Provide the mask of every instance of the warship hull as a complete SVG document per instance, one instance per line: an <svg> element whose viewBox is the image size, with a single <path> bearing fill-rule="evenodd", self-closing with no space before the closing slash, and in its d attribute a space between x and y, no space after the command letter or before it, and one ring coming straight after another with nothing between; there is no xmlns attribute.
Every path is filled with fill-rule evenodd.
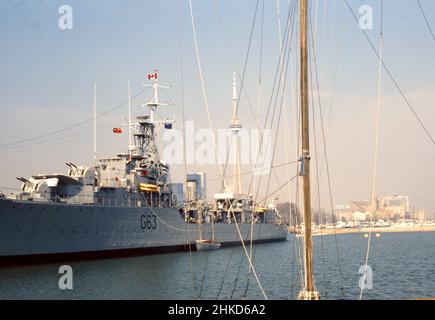
<svg viewBox="0 0 435 320"><path fill-rule="evenodd" d="M16 263L43 262L50 260L69 259L105 258L109 257L194 250L199 233L199 224L185 223L178 210L173 208L127 207L82 205L0 199L0 261ZM250 243L251 237L254 243L278 241L285 241L287 237L287 227L283 224L257 223L253 225L240 223L238 226L245 243ZM232 223L214 223L215 239L224 246L241 245L241 240L236 224ZM212 232L210 224L202 224L202 233L204 238L211 238Z"/></svg>

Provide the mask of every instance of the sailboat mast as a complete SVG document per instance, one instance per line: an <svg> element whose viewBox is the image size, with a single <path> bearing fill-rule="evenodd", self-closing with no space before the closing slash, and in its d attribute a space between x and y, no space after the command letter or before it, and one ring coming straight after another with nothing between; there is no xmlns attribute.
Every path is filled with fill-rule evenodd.
<svg viewBox="0 0 435 320"><path fill-rule="evenodd" d="M307 0L301 0L300 5L300 48L301 52L300 56L301 68L300 82L301 110L302 144L302 160L301 169L303 192L304 232L304 262L305 276L304 287L299 295L299 299L308 300L315 300L319 299L319 295L316 291L314 282L312 256L312 241L311 222L312 224L311 207L310 180L310 156L309 133L309 109L308 86L308 15Z"/></svg>

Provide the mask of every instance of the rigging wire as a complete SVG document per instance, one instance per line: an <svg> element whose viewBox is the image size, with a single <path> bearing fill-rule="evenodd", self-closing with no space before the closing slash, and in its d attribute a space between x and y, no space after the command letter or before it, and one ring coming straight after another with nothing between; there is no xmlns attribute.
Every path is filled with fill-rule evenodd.
<svg viewBox="0 0 435 320"><path fill-rule="evenodd" d="M273 93L268 104L268 110L267 108L266 118L264 122L264 127L260 137L259 151L262 148L264 140L264 132L267 126L268 121L271 107L273 98ZM277 80L279 68L279 63L275 72L275 77L272 89L272 92L274 92ZM251 177L251 178L248 190L248 196L252 187L253 181L253 177ZM258 152L255 162L255 167L259 160L259 158L260 154ZM290 14L287 20L287 24L289 22ZM228 162L228 158L227 156L227 160Z"/></svg>
<svg viewBox="0 0 435 320"><path fill-rule="evenodd" d="M310 87L311 97L312 105L311 103L313 129L314 135L313 133L314 147L314 154L316 178L316 186L317 206L317 210L316 215L320 216L319 217L319 221L321 242L322 269L323 283L324 296L327 296L327 293L325 285L326 280L325 269L325 261L324 248L323 233L321 225L322 225L320 213L321 211L321 202L320 189L319 166L318 155L317 148L318 150L317 142L317 138L316 121L314 103L314 94L313 92L314 88L312 80L313 78L312 72L312 68L310 68L310 75L311 73L310 82Z"/></svg>
<svg viewBox="0 0 435 320"><path fill-rule="evenodd" d="M295 241L291 241L293 242L293 246L291 246L291 255L293 258L291 266L290 276L291 274L290 288L291 296L292 296L296 295L294 293L295 284L294 279L295 272L299 269L295 270L295 265L297 260L295 258L296 254L295 249ZM298 276L300 277L299 273Z"/></svg>
<svg viewBox="0 0 435 320"><path fill-rule="evenodd" d="M291 46L287 44L291 42L291 38L293 33L293 29L294 15L295 10L291 10L295 7L289 6L289 13L286 25L285 32L285 50L283 54L283 46L280 46L279 64L276 73L275 78L275 82L279 71L279 76L275 99L270 126L272 128L275 117L276 109L278 105L279 95L281 84L284 75L284 80L279 111L278 122L278 126L276 130L275 142L271 161L273 162L274 160L280 121L283 104L283 99L285 91L286 83L286 79L285 75L287 74L289 59L290 61L290 55L287 56L287 49ZM275 193L268 194L270 185L271 175L269 175L266 192L265 198L260 201L255 200L258 203L265 202L269 197ZM258 197L262 177L260 176L258 183L257 188L254 199L257 199ZM274 94L275 88L275 83L274 84L269 105L269 109L271 105ZM250 273L248 273L248 278L245 293L246 294L248 290L250 278ZM287 62L285 65L283 62L283 57L287 57ZM250 190L253 183L253 178L248 189ZM280 183L275 171L274 172L279 185ZM251 244L251 259L252 257L252 242ZM255 257L256 248L255 247L253 256ZM267 124L267 119L266 117L265 128ZM281 187L277 190L279 191L283 188ZM258 155L257 157L256 164L258 161ZM289 24L290 20L293 23ZM288 183L284 184L285 187ZM283 71L285 67L285 73ZM251 231L251 237L253 236Z"/></svg>
<svg viewBox="0 0 435 320"><path fill-rule="evenodd" d="M148 203L144 195L141 195L143 200L145 201L143 202L149 206L145 207L151 210L151 211L162 224L173 230L183 232L191 233L195 233L198 231L194 230L190 230L189 226L187 229L181 228L178 227L167 222L162 218L160 216ZM207 231L211 230L211 227L210 227L206 229L204 230Z"/></svg>
<svg viewBox="0 0 435 320"><path fill-rule="evenodd" d="M252 107L249 101L249 97L246 92L245 86L242 84L241 88L243 88L243 90L247 98L248 103L251 110L251 112L256 120L257 125L258 127L258 123L256 115L252 108ZM277 179L279 185L279 180L275 171L276 170L272 170L274 174L276 179ZM231 53L231 55L233 59L233 63L236 64L234 56ZM228 39L226 31L225 33L227 41L228 43ZM266 119L267 120L269 114L269 110ZM227 160L229 155L227 151ZM230 50L231 48L231 47L227 44L229 47ZM224 30L225 32L225 28L223 28ZM269 105L269 109L270 111L270 107ZM259 126L258 129L260 129ZM261 144L260 147L261 149ZM250 188L251 190L251 185ZM223 25L222 27L224 27ZM275 84L274 85L275 87ZM267 124L267 121L266 122ZM262 142L261 143L262 145ZM226 165L227 167L227 164Z"/></svg>
<svg viewBox="0 0 435 320"><path fill-rule="evenodd" d="M217 5L217 1L215 1L216 12L218 17L218 21L222 28L225 36L227 46L232 58L233 64L236 70L238 70L237 64L235 60L234 54L232 53L232 49L229 43L228 35L226 31L225 26L222 22L219 13L219 9ZM258 116L259 112L255 113L252 107L252 105L250 101L249 96L244 85L242 84L243 91L247 100L251 113L252 114L256 124L257 128L257 129L261 130ZM257 108L258 109L259 109L260 101L260 97L258 97ZM272 170L275 176L279 184L279 180L276 174L275 170ZM227 152L227 156L226 154L227 160L229 154ZM227 167L227 162L226 164L225 171ZM260 77L259 80L261 83L261 79ZM230 145L227 150L232 146ZM260 48L262 45L262 40L261 43ZM261 70L260 72L260 76L261 78ZM260 55L262 56L261 52ZM263 4L264 6L264 1Z"/></svg>
<svg viewBox="0 0 435 320"><path fill-rule="evenodd" d="M266 128L270 111L272 100L270 100L266 117L265 126L264 128ZM275 79L272 92L273 92L276 85L277 78L278 74L279 66L278 64L277 69L275 75ZM253 177L251 177L251 181L248 189L251 190L253 181ZM263 134L261 136L260 147L260 149L263 143ZM288 24L290 16L290 12L289 11L289 16L287 20L287 24ZM258 161L258 155L257 156L256 164ZM240 88L244 88L243 84ZM257 4L256 9L258 6L258 1ZM254 25L255 21L255 20L253 22ZM256 14L255 14L254 18L255 18ZM245 60L245 64L246 66L246 62ZM255 118L255 114L254 112L254 116ZM249 194L249 190L248 192L247 194ZM228 159L227 160L228 162ZM257 192L258 194L258 191Z"/></svg>
<svg viewBox="0 0 435 320"><path fill-rule="evenodd" d="M253 34L255 26L257 15L259 3L259 0L257 0L256 3L253 19L250 32L247 51L245 57L244 65L242 73L241 82L239 91L238 96L240 97L241 93L244 87L244 82L246 71L248 61L252 42ZM227 149L226 158L223 174L225 175L228 166L229 158L229 151L231 147L231 144L233 139L231 139ZM236 112L235 111L236 116L238 115L240 100L240 99L241 98L237 99ZM221 191L223 191L223 187Z"/></svg>
<svg viewBox="0 0 435 320"><path fill-rule="evenodd" d="M240 275L242 263L243 261L243 251L241 251L240 260L240 261L236 278L234 282L234 286L231 293L230 298L230 300L232 300L235 292L236 290ZM261 224L260 227L261 229ZM252 260L252 255L251 258Z"/></svg>
<svg viewBox="0 0 435 320"><path fill-rule="evenodd" d="M47 141L43 141L35 143L28 145L20 145L16 146L16 148L1 152L0 156L4 155L8 155L18 153L39 150L54 146L67 143L68 142L77 141L78 138L82 138L88 136L88 132L93 129L88 129L90 130L85 130L80 132L76 132L67 136L59 137L54 138ZM113 125L114 124L119 123L119 121L114 121L98 127L96 131L102 131L100 130Z"/></svg>
<svg viewBox="0 0 435 320"><path fill-rule="evenodd" d="M183 121L183 132L185 131L184 128L185 122L188 120L192 120L188 118L187 118L185 114L184 99L184 88L181 88L182 94L182 105L181 107L176 104L167 92L166 93L164 88L161 88L160 91L168 100L170 106L174 106L178 112L179 112L182 117ZM184 81L184 79L181 79L181 81Z"/></svg>
<svg viewBox="0 0 435 320"><path fill-rule="evenodd" d="M417 0L417 2L420 8L422 14L426 23L433 40L435 41L435 35L428 20L427 16L421 4L420 0Z"/></svg>
<svg viewBox="0 0 435 320"><path fill-rule="evenodd" d="M184 6L182 1L180 1L179 20L179 34L180 40L179 44L180 48L180 76L181 110L183 126L182 134L183 140L184 169L184 177L188 176L187 175L186 147L185 130L185 124L186 120L185 113L184 83L184 59L183 34L184 36L183 12ZM187 244L189 253L188 255L188 261L189 269L191 274L192 286L192 295L195 296L195 279L193 270L192 255L192 240L190 237L190 232L186 233L182 233L187 237L186 242L186 246ZM164 95L170 100L173 100L167 94L163 91ZM172 104L178 109L180 109L174 103ZM189 224L188 225L189 230Z"/></svg>
<svg viewBox="0 0 435 320"><path fill-rule="evenodd" d="M326 169L328 186L330 207L332 216L334 215L334 204L332 194L332 190L327 150L325 133L323 115L320 93L320 89L319 82L317 62L316 48L312 37L309 37L311 40L312 53L314 65L315 82L317 91L318 105L320 118L323 147L324 156ZM334 228L334 235L336 250L338 273L341 283L341 288L343 299L345 296L343 280L341 271L341 267L339 251L338 242L336 232ZM309 28L312 35L312 29L311 15L309 15Z"/></svg>
<svg viewBox="0 0 435 320"><path fill-rule="evenodd" d="M275 89L278 92L279 89L274 88L280 87L281 75L282 75L279 71L281 67L280 61L278 61L277 70L276 68L274 80L272 88L272 92L269 100L268 107L264 124L263 130L260 141L259 148L260 149L262 148L264 140L264 132L266 128L269 121L270 111L272 106ZM286 44L288 40L288 33L290 29L288 27L291 20L291 15L292 11L290 9L288 15L285 29L286 31L284 36ZM272 128L273 123L274 119L274 115L276 110L276 102L272 112L272 118L270 128ZM262 176L260 176L255 195L255 199L258 195ZM251 179L248 190L248 195L252 187L253 181L253 176ZM255 162L255 166L256 168L259 160L259 154L258 152ZM288 47L285 44L285 53ZM278 80L278 85L277 83Z"/></svg>
<svg viewBox="0 0 435 320"><path fill-rule="evenodd" d="M269 299L268 298L265 292L258 276L254 267L253 262L247 251L245 243L239 227L233 207L234 205L237 201L233 201L233 202L229 209L230 217L232 214L234 221L235 225L242 244L243 250L250 265L255 278L258 284L262 294L267 301Z"/></svg>
<svg viewBox="0 0 435 320"><path fill-rule="evenodd" d="M212 132L215 132L211 117L205 86L204 80L199 51L196 32L194 16L193 13L192 0L189 0L190 15L191 19L192 30L194 41L195 49L197 64L199 72L202 91L204 102L205 107L207 114L209 125ZM222 166L218 163L219 170L222 178L222 182L225 186L225 178ZM216 156L218 154L216 150L217 150L216 140L214 138L213 141Z"/></svg>
<svg viewBox="0 0 435 320"><path fill-rule="evenodd" d="M294 176L281 185L276 189L267 195L262 199L258 202L261 202L269 198L273 195L277 193L282 189L287 186L287 185L298 177L298 175L296 175Z"/></svg>
<svg viewBox="0 0 435 320"><path fill-rule="evenodd" d="M260 123L259 119L262 94L262 81L263 59L263 52L264 30L264 0L262 2L261 28L260 37L260 43L259 62L258 83L257 102L256 123L256 127L260 129Z"/></svg>
<svg viewBox="0 0 435 320"><path fill-rule="evenodd" d="M284 116L285 130L284 134L286 143L285 144L285 150L287 158L290 159L290 142L289 144L290 138L289 117L288 108L285 106L284 108L285 112ZM280 51L282 50L281 29L281 24L279 4L281 1L277 0L277 10L278 24L279 34L280 42L279 40ZM293 57L292 43L290 40L289 47L290 45L289 51L290 69L289 74L290 72L290 79L292 79L293 71L292 57ZM296 109L297 102L295 102L295 92L293 82L290 85L291 92L291 96L294 103L293 105ZM291 186L289 183L287 193L288 191L288 202L291 203L292 195L291 190ZM289 167L287 169L287 177L290 178L291 176L291 171ZM295 1L289 2L289 6L293 6ZM290 225L290 216L288 216L288 221ZM290 209L287 215L291 215ZM296 158L298 157L297 150L296 150ZM295 125L295 130L297 130L297 125ZM297 117L294 117L294 122ZM284 101L287 101L286 97ZM295 138L298 136L295 134Z"/></svg>
<svg viewBox="0 0 435 320"><path fill-rule="evenodd" d="M229 268L232 258L234 250L234 246L231 250L231 252L229 258L227 262L226 268L223 276L222 279L218 292L216 298L216 300L218 300L222 291L223 287Z"/></svg>
<svg viewBox="0 0 435 320"><path fill-rule="evenodd" d="M292 14L291 22L289 26L288 25L289 30L287 32L287 38L285 42L286 49L285 53L287 53L287 45L288 47L288 53L287 58L283 55L281 38L280 41L280 63L281 67L280 74L279 84L276 95L275 102L274 110L275 110L277 103L278 103L279 89L282 79L284 79L283 81L281 97L280 105L279 109L278 120L275 137L275 141L272 153L272 158L271 160L273 165L277 144L281 117L283 106L284 106L285 92L287 81L287 73L290 60L291 56L290 51L291 53L290 47L292 42L293 36L295 9ZM266 196L270 186L271 177L269 174L266 190ZM290 13L294 7L290 7L289 9ZM271 126L273 122L275 111L274 111ZM287 61L285 63L285 58Z"/></svg>
<svg viewBox="0 0 435 320"><path fill-rule="evenodd" d="M364 29L360 28L368 42L371 48L380 61L385 71L402 97L406 104L407 105L422 129L424 130L428 138L429 138L433 145L435 145L435 138L431 134L429 130L423 122L419 115L417 113L414 107L408 99L404 92L395 79L392 74L385 62L381 58L373 43ZM358 24L358 18L349 3L348 0L344 0L351 14L354 18Z"/></svg>
<svg viewBox="0 0 435 320"><path fill-rule="evenodd" d="M271 196L277 193L287 186L290 185L290 181L291 182L297 178L297 174L295 176L291 178L286 182L280 186L275 190L269 194L263 199L260 200L259 203L265 201ZM244 298L246 299L246 296L249 288L250 278L251 276L249 272L248 274L247 283L244 294ZM254 261L257 247L255 247L252 254L252 250L250 253L251 260ZM261 225L260 223L259 228L258 235L260 235L262 223ZM251 240L252 242L253 232L253 227L251 229ZM251 222L251 226L253 226L253 220ZM250 245L252 248L252 243Z"/></svg>
<svg viewBox="0 0 435 320"><path fill-rule="evenodd" d="M310 67L310 85L311 101L312 119L314 147L315 162L316 182L317 208L317 215L319 219L320 234L322 265L323 288L324 294L322 295L326 298L328 294L326 288L326 269L324 244L321 212L322 204L321 206L320 185L319 167L318 154L317 131L316 120L314 102L315 101L314 96L313 73L313 69L314 68ZM309 29L312 33L311 35L313 39L309 44L313 46L316 42L317 36L317 25L318 1L316 1L315 16L314 30ZM312 25L311 18L312 18L310 13L309 17L310 21L310 25Z"/></svg>
<svg viewBox="0 0 435 320"><path fill-rule="evenodd" d="M286 87L286 83L287 77L286 78L289 60L288 58L287 63L284 78L283 90L281 98L281 100L278 117L278 121L276 131L275 140L273 149L272 154L272 160L271 158L272 164L273 164L275 156L278 138L280 123L280 122L283 106L284 92ZM270 186L271 176L269 174L269 176L266 189L266 194L267 196ZM268 197L264 198L267 199Z"/></svg>
<svg viewBox="0 0 435 320"><path fill-rule="evenodd" d="M257 114L253 109L252 105L250 101L249 96L243 83L242 83L241 87L244 93L249 107L255 123L258 130L261 130L259 122L259 117L257 116L259 113L259 109L261 98L260 99L261 93L260 95L261 86L259 87L259 91L257 105ZM232 52L232 48L230 44L229 45L228 35L226 31L225 25L221 21L219 13L219 9L217 5L217 1L215 1L216 8L216 12L218 17L218 21L222 28L223 29L227 45L232 58L233 64L238 74L237 62L235 62L235 58ZM228 162L229 156L229 151L231 147L231 140L226 153L226 158ZM275 170L272 171L278 183L280 183ZM225 173L227 168L228 163L226 162L225 167ZM260 56L262 56L262 52L260 52ZM261 65L260 67L260 75L261 73ZM260 48L262 45L262 40L261 42ZM252 183L255 185L255 181ZM264 5L264 0L263 1L263 7ZM261 79L258 80L261 81ZM263 15L262 18L263 20ZM240 93L239 96L240 98Z"/></svg>
<svg viewBox="0 0 435 320"><path fill-rule="evenodd" d="M257 173L255 172L260 172L264 170L271 169L273 169L289 165L290 164L294 164L299 162L301 160L295 160L297 161L293 161L281 164L268 167L259 169L257 169L242 173L239 175L249 175ZM220 179L220 177L216 178L208 179L206 180L207 182L211 181L215 181ZM237 175L230 175L225 177L230 178L231 178Z"/></svg>
<svg viewBox="0 0 435 320"><path fill-rule="evenodd" d="M236 227L237 233L240 239L243 250L242 252L244 252L258 285L263 296L266 300L268 300L267 296L262 285L254 267L253 262L246 248L245 242L242 235L236 218L236 214L234 212L234 205L241 199L235 199L231 204L228 210L228 212L230 217L232 216L234 220L234 223ZM228 271L229 264L231 260L232 254L232 252L230 258L228 261L227 267L226 271ZM222 289L224 280L223 281L219 290L218 295L218 297Z"/></svg>
<svg viewBox="0 0 435 320"><path fill-rule="evenodd" d="M82 121L70 126L57 130L49 132L45 134L8 143L0 145L0 149L1 148L12 146L16 146L16 145L41 139L47 137L51 136L67 131L83 125L88 123L94 120L94 117L89 118L89 119ZM97 115L95 118L98 118L111 112L127 104L128 100L125 101ZM131 97L131 99L134 99L151 88L145 88L141 90L138 93Z"/></svg>
<svg viewBox="0 0 435 320"><path fill-rule="evenodd" d="M256 21L257 13L259 4L259 0L257 0L253 19L250 34L247 51L246 53L243 70L241 80L241 85L239 91L239 98L241 95L241 93L243 86L245 78L247 65L249 58L250 50L252 41L253 33ZM238 99L236 109L236 115L238 114L240 99Z"/></svg>
<svg viewBox="0 0 435 320"><path fill-rule="evenodd" d="M203 273L201 281L201 285L200 287L198 299L202 298L201 297L202 292L205 281L206 270L209 257L209 250L206 255L206 258L204 266Z"/></svg>
<svg viewBox="0 0 435 320"><path fill-rule="evenodd" d="M378 77L377 100L377 114L376 121L375 144L375 149L373 163L372 181L371 200L371 207L368 237L366 253L365 260L365 265L362 284L360 292L359 300L362 300L363 292L365 287L366 275L367 273L369 256L371 245L372 230L373 216L376 211L376 184L377 172L378 160L379 146L380 124L380 120L382 105L381 99L382 97L382 63L381 65L383 54L383 18L384 12L383 8L384 2L381 0L381 13L379 43L379 58Z"/></svg>
<svg viewBox="0 0 435 320"><path fill-rule="evenodd" d="M236 62L236 59L234 55L232 45L231 47L229 39L227 29L225 28L225 24L222 23L222 20L219 9L218 2L219 1L215 0L214 2L216 10L215 11L219 25L220 25L223 31L226 42L225 42L231 57L233 65L233 67L236 72L236 74L240 74L240 71L238 66ZM248 94L245 85L242 84L243 92L245 96L247 103L254 118L254 122L259 130L260 126L257 118L253 108ZM240 100L240 95L239 98Z"/></svg>
<svg viewBox="0 0 435 320"><path fill-rule="evenodd" d="M250 107L252 114L253 112L254 117L256 120L257 126L259 125L258 121L258 117L256 117L255 113L254 113L251 105L249 101L249 97L247 96L248 103ZM240 90L244 89L245 95L247 95L246 92L245 88L243 84L243 82ZM235 56L231 55L233 59L233 63L236 64L235 61L234 57ZM228 43L228 41L227 33L225 33L225 34ZM251 179L251 184L249 189L251 189L252 181ZM276 177L276 173L273 169L273 171ZM245 61L245 66L246 64L246 59ZM225 28L223 28L224 30L225 32ZM264 6L264 1L263 4ZM255 20L253 23L254 24ZM261 73L260 76L261 78ZM270 110L270 105L269 108ZM252 231L251 234L252 236ZM240 97L240 94L239 95ZM228 157L227 158L228 160ZM252 229L252 226L251 227Z"/></svg>
<svg viewBox="0 0 435 320"><path fill-rule="evenodd" d="M262 80L262 73L263 51L264 25L264 0L262 0L261 13L261 21L260 40L260 44L259 67L258 81L257 104L257 112L254 116L256 121L256 125L258 130L260 129L260 124L259 122L261 98ZM254 220L251 216L250 229L250 236L249 255L252 261L254 255L253 251L253 242ZM244 293L244 297L245 299L248 290L250 277L251 277L251 267L252 266L248 265L248 276L246 289ZM239 274L241 267L242 261L241 259L239 267ZM254 177L253 183L255 183L255 179ZM259 230L262 228L260 224Z"/></svg>
<svg viewBox="0 0 435 320"><path fill-rule="evenodd" d="M260 49L259 66L258 83L257 102L256 125L258 130L260 127L260 121L259 119L260 115L260 111L262 87L262 73L263 51L264 25L264 0L262 2L261 28L260 39ZM251 218L250 229L250 256L252 260L253 254L253 238L254 222ZM249 266L248 275L248 279L246 289L244 295L245 299L248 289L249 285L249 281L251 274L251 270ZM255 185L255 177L253 182Z"/></svg>
<svg viewBox="0 0 435 320"><path fill-rule="evenodd" d="M340 33L337 37L338 41L338 43L336 46L336 56L333 74L332 80L333 79L332 85L331 96L329 100L329 106L327 110L326 120L329 122L334 104L336 94L336 90L339 71L339 62L341 58L342 46L342 37Z"/></svg>
<svg viewBox="0 0 435 320"><path fill-rule="evenodd" d="M289 138L289 118L287 105L284 105L284 117L283 119L285 127L284 128L284 135L286 143L285 144L285 148L286 156L288 160L290 159ZM280 6L280 0L276 0L277 14L277 19L279 38L279 48L280 52L282 51L281 30ZM289 44L290 46L289 52L290 68L290 79L292 74L292 51L291 44L292 46L291 40ZM289 183L288 188L288 200L290 204L291 198L291 188ZM287 177L290 178L291 174L290 168L287 168ZM287 100L285 97L284 99L285 103ZM292 96L293 96L294 92L291 92ZM291 90L293 87L291 84Z"/></svg>

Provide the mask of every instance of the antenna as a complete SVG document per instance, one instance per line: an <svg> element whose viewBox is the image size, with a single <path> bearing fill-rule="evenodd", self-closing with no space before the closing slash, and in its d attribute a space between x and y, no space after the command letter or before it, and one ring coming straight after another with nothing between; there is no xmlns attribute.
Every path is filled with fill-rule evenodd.
<svg viewBox="0 0 435 320"><path fill-rule="evenodd" d="M153 93L154 91L153 97L150 102L147 103L141 106L146 106L150 108L150 123L161 123L162 121L156 121L154 119L155 110L156 110L158 106L164 106L168 105L166 103L162 103L159 101L158 90L161 88L171 88L168 86L160 85L158 79L158 70L153 70L155 71L147 76L148 80L154 80L154 84L143 84L143 86L153 88ZM172 121L164 121L162 122L174 122Z"/></svg>
<svg viewBox="0 0 435 320"><path fill-rule="evenodd" d="M234 161L235 159L233 170L233 192L240 195L242 192L241 180L240 169L240 146L239 137L238 133L242 130L242 124L239 119L237 115L237 107L238 101L236 83L236 72L233 72L232 100L233 102L233 114L232 119L229 126L230 130L233 134L233 143Z"/></svg>
<svg viewBox="0 0 435 320"><path fill-rule="evenodd" d="M132 141L131 122L131 83L129 79L128 82L128 128L129 154L131 160L132 152Z"/></svg>
<svg viewBox="0 0 435 320"><path fill-rule="evenodd" d="M94 94L93 113L94 111L93 120L93 144L94 144L93 148L94 158L94 162L96 162L96 102L96 83L94 83Z"/></svg>

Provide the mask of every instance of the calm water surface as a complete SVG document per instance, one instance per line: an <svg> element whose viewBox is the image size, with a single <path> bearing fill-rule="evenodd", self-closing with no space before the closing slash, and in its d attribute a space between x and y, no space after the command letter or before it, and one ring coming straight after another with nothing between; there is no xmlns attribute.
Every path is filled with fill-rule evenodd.
<svg viewBox="0 0 435 320"><path fill-rule="evenodd" d="M104 260L67 262L73 269L73 290L60 290L58 284L60 275L58 271L60 263L32 266L0 267L0 299L215 299L263 299L262 295L254 276L249 277L249 267L243 251L239 246L235 248L224 248L216 251L168 254ZM372 239L369 263L373 271L373 289L364 291L363 299L403 299L429 297L435 297L435 232L426 233L386 233ZM360 266L364 264L367 241L362 234L349 234L345 235L314 236L316 286L324 299L359 299ZM287 242L263 244L254 247L255 256L254 265L268 299L295 299L300 287L300 260L297 249L301 239L289 235Z"/></svg>

